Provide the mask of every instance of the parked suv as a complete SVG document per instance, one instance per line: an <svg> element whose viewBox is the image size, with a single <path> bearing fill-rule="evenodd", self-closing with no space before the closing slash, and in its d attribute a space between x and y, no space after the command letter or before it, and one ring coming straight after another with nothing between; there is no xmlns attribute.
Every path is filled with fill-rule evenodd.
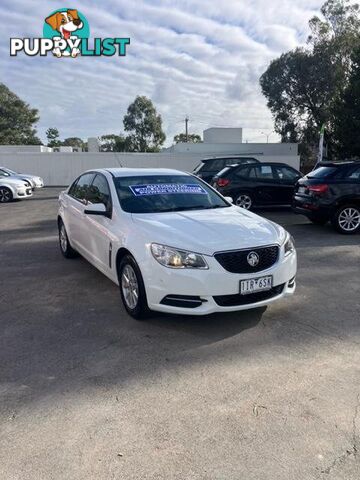
<svg viewBox="0 0 360 480"><path fill-rule="evenodd" d="M345 162L341 163L327 162L323 162L317 169L307 174L303 179L299 180L295 188L293 203L294 212L306 215L313 223L320 224L326 224L329 220L338 232L345 234L352 234L360 231L360 162Z"/></svg>
<svg viewBox="0 0 360 480"><path fill-rule="evenodd" d="M250 209L254 206L287 205L291 205L294 192L294 187L297 181L303 174L287 164L272 162L261 163L244 165L237 165L226 167L215 176L212 184L222 195L232 197L235 204L246 209Z"/></svg>
<svg viewBox="0 0 360 480"><path fill-rule="evenodd" d="M210 184L215 175L225 167L234 164L241 165L239 164L260 163L257 159L250 157L237 157L231 156L229 157L221 157L206 159L201 160L201 163L194 169L193 173L200 178Z"/></svg>

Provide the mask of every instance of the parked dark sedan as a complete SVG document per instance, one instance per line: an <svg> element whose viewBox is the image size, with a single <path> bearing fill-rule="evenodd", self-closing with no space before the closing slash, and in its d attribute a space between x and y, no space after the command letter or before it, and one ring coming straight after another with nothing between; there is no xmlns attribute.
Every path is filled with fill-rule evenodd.
<svg viewBox="0 0 360 480"><path fill-rule="evenodd" d="M325 224L330 221L338 232L345 234L352 234L360 231L360 162L350 162L336 163L326 162L303 178L299 180L295 188L293 203L293 208L296 213L300 213L306 215L313 223L320 224Z"/></svg>
<svg viewBox="0 0 360 480"><path fill-rule="evenodd" d="M212 185L223 195L232 197L235 204L244 208L249 209L255 206L286 205L291 205L294 192L294 187L297 181L303 174L287 164L272 162L263 163L231 166L225 168L214 177Z"/></svg>
<svg viewBox="0 0 360 480"><path fill-rule="evenodd" d="M208 183L212 183L213 177L225 167L234 164L241 165L239 164L260 163L257 159L250 157L242 157L230 156L228 157L221 157L206 159L201 160L201 163L194 169L193 173L200 178Z"/></svg>

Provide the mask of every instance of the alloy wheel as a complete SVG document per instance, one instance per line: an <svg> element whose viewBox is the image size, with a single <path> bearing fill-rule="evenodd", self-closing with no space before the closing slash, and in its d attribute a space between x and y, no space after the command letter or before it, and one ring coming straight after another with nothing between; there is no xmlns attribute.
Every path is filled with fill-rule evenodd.
<svg viewBox="0 0 360 480"><path fill-rule="evenodd" d="M236 203L236 205L247 210L251 208L252 204L252 200L250 196L245 194L242 194L238 196L235 203Z"/></svg>
<svg viewBox="0 0 360 480"><path fill-rule="evenodd" d="M5 203L10 201L11 197L11 193L8 189L4 188L0 188L0 203Z"/></svg>
<svg viewBox="0 0 360 480"><path fill-rule="evenodd" d="M60 244L61 248L64 253L67 251L67 244L68 244L66 231L64 226L62 223L60 230L60 235L59 233L60 240Z"/></svg>
<svg viewBox="0 0 360 480"><path fill-rule="evenodd" d="M121 277L121 286L124 298L128 308L132 310L135 309L138 303L139 295L139 287L136 275L134 270L131 265L127 264L123 269Z"/></svg>
<svg viewBox="0 0 360 480"><path fill-rule="evenodd" d="M353 207L347 207L342 210L339 215L338 220L339 225L344 231L349 232L355 231L360 225L360 211L357 209Z"/></svg>

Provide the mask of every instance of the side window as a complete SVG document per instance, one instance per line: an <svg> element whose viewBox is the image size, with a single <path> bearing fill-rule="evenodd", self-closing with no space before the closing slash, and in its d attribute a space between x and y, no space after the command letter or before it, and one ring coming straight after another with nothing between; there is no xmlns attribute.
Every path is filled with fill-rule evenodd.
<svg viewBox="0 0 360 480"><path fill-rule="evenodd" d="M277 166L273 167L277 175L280 180L294 180L298 177L298 173L294 170L290 168L281 166L277 167L275 167Z"/></svg>
<svg viewBox="0 0 360 480"><path fill-rule="evenodd" d="M111 209L112 205L110 189L107 181L105 177L101 174L97 174L92 184L89 189L88 201L93 204L98 203L103 203L109 211Z"/></svg>
<svg viewBox="0 0 360 480"><path fill-rule="evenodd" d="M250 170L254 170L252 168L248 167L243 167L238 169L234 172L234 173L236 177L238 177L241 179L246 179L249 177L250 171Z"/></svg>
<svg viewBox="0 0 360 480"><path fill-rule="evenodd" d="M206 166L204 170L211 171L211 172L213 171L217 173L219 171L225 166L225 161L222 159L213 159L215 160L211 160L206 163Z"/></svg>
<svg viewBox="0 0 360 480"><path fill-rule="evenodd" d="M272 167L268 165L259 165L255 167L257 176L258 179L263 180L273 180L274 176L273 175Z"/></svg>
<svg viewBox="0 0 360 480"><path fill-rule="evenodd" d="M347 175L344 177L351 180L356 180L360 181L360 166L356 167L347 172Z"/></svg>
<svg viewBox="0 0 360 480"><path fill-rule="evenodd" d="M69 190L69 194L71 195L78 200L84 203L86 203L87 198L88 194L89 188L94 177L94 173L88 173L79 177L75 185L74 183L72 187L71 188L71 194Z"/></svg>

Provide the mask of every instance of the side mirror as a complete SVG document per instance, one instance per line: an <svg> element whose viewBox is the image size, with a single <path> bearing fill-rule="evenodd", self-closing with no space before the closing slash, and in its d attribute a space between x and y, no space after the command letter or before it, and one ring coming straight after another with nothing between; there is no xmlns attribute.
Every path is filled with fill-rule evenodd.
<svg viewBox="0 0 360 480"><path fill-rule="evenodd" d="M102 203L96 203L98 204L93 204L89 205L89 208L84 209L84 213L90 215L107 216L108 214L108 212L104 204Z"/></svg>
<svg viewBox="0 0 360 480"><path fill-rule="evenodd" d="M225 198L224 196L225 200L232 204L233 202L233 198L229 196L225 196Z"/></svg>

